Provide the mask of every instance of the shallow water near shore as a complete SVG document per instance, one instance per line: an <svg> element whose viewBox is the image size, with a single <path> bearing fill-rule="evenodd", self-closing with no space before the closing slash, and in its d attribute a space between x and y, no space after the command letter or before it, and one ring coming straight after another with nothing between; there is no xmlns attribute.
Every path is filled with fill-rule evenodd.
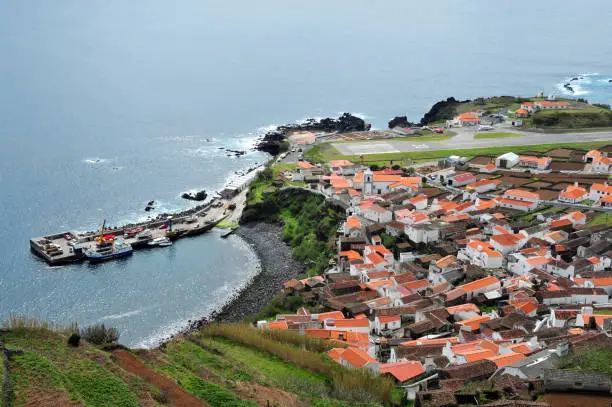
<svg viewBox="0 0 612 407"><path fill-rule="evenodd" d="M477 0L466 4L452 0L429 2L314 1L297 3L274 0L263 2L233 1L216 3L188 0L175 5L161 0L125 2L117 0L83 2L6 0L0 14L0 214L0 320L15 312L65 323L75 321L83 325L102 322L121 328L123 343L134 346L150 345L224 303L232 289L247 281L259 268L254 251L236 235L222 241L216 233L177 242L172 248L138 252L128 259L93 267L86 264L51 268L30 255L27 239L52 232L97 229L105 218L110 224L139 220L161 212L183 210L194 203L180 199L181 192L204 189L210 193L222 187L235 172L267 160L265 154L251 153L238 159L221 148L249 149L254 139L272 123L282 124L310 116L324 117L345 111L360 112L376 127L384 127L391 117L402 114L415 121L436 101L451 96L462 98L504 94L560 93L557 84L582 73L599 72L600 76L578 84L585 96L604 103L612 101L611 63L612 3L603 0L564 4L547 0L530 5L525 13L514 4ZM143 210L148 200L156 200L156 211L148 214Z"/></svg>

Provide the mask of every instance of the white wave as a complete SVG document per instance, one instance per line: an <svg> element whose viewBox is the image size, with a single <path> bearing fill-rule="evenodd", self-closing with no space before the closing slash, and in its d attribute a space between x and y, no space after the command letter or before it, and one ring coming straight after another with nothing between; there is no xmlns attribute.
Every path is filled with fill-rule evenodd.
<svg viewBox="0 0 612 407"><path fill-rule="evenodd" d="M86 158L82 160L83 163L92 164L100 164L104 163L108 161L108 159L99 157L95 157L91 158Z"/></svg>
<svg viewBox="0 0 612 407"><path fill-rule="evenodd" d="M115 320L124 318L140 314L143 310L139 309L140 310L136 310L123 313L110 315L106 316L100 318L100 320Z"/></svg>

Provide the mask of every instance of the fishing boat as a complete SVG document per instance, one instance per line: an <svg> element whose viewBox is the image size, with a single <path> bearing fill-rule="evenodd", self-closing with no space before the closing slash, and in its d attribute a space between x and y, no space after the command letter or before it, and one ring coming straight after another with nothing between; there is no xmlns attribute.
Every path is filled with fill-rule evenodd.
<svg viewBox="0 0 612 407"><path fill-rule="evenodd" d="M131 243L132 247L135 249L146 247L153 239L151 231L147 230L143 230L143 231L137 234Z"/></svg>
<svg viewBox="0 0 612 407"><path fill-rule="evenodd" d="M167 247L172 245L172 241L167 237L158 237L149 242L148 245L151 246Z"/></svg>
<svg viewBox="0 0 612 407"><path fill-rule="evenodd" d="M114 259L128 256L133 253L133 249L131 245L120 239L118 239L112 234L105 234L105 221L104 221L99 235L95 239L95 245L93 248L85 250L84 253L85 257L91 262L101 262Z"/></svg>
<svg viewBox="0 0 612 407"><path fill-rule="evenodd" d="M128 256L133 253L133 249L131 245L127 243L120 241L114 241L112 244L101 247L97 247L94 249L85 251L85 255L87 259L91 262L103 262L109 260L115 259Z"/></svg>

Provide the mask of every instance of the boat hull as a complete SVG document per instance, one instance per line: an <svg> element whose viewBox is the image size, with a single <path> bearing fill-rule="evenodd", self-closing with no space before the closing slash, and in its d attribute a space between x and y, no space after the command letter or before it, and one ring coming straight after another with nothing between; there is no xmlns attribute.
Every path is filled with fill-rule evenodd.
<svg viewBox="0 0 612 407"><path fill-rule="evenodd" d="M129 249L125 249L106 254L90 253L86 254L88 261L92 263L99 263L120 258L126 257L132 255L134 249L130 248Z"/></svg>

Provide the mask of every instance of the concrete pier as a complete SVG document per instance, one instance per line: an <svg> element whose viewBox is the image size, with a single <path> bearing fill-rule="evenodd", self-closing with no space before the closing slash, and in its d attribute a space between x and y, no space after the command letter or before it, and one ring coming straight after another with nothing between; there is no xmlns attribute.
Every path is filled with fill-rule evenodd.
<svg viewBox="0 0 612 407"><path fill-rule="evenodd" d="M214 198L209 204L179 213L158 217L149 221L116 227L109 227L105 228L105 234L112 234L130 244L134 250L158 248L156 246L148 246L149 242L158 237L167 237L174 240L184 237L199 235L210 230L223 220L234 222L239 220L246 202L247 189L243 189L239 194L229 199ZM33 252L51 265L58 265L85 261L84 251L96 247L95 239L100 232L79 233L67 231L30 239L30 247ZM167 224L168 218L172 218L172 231L160 227ZM231 210L227 208L230 203L234 204L235 209Z"/></svg>

